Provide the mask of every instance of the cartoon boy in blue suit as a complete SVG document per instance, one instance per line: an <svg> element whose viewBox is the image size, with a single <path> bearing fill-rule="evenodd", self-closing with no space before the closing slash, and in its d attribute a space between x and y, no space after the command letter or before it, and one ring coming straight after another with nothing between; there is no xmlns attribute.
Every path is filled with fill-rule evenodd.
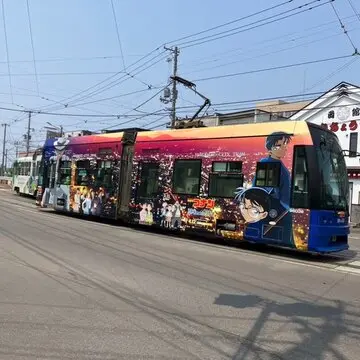
<svg viewBox="0 0 360 360"><path fill-rule="evenodd" d="M266 138L266 147L268 151L268 157L261 159L259 163L279 163L280 167L279 182L278 186L272 187L260 186L256 184L257 180L256 173L253 182L253 187L260 187L266 190L271 196L271 206L273 217L270 223L277 224L272 226L272 231L263 231L260 237L289 245L292 243L292 217L290 212L291 180L290 173L281 160L286 156L288 144L291 142L291 135L284 132L274 132Z"/></svg>
<svg viewBox="0 0 360 360"><path fill-rule="evenodd" d="M291 140L291 135L284 132L275 132L267 137L266 142L266 147L268 151L268 157L261 159L259 163L280 163L280 183L278 187L271 187L273 188L263 187L272 192L272 196L280 201L281 204L284 208L289 209L290 203L290 193L291 189L290 174L287 168L286 168L281 160L286 156L287 151L287 147ZM253 186L256 186L256 174L253 181Z"/></svg>

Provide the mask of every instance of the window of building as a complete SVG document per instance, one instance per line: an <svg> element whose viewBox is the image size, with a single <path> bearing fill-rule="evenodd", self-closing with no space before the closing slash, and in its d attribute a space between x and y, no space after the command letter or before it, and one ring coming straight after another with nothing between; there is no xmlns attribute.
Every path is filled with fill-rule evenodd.
<svg viewBox="0 0 360 360"><path fill-rule="evenodd" d="M58 182L59 185L70 185L71 183L71 161L60 161L59 167Z"/></svg>
<svg viewBox="0 0 360 360"><path fill-rule="evenodd" d="M76 162L76 168L77 166L76 173L76 185L83 186L87 186L90 182L91 177L90 162L89 160L81 160Z"/></svg>
<svg viewBox="0 0 360 360"><path fill-rule="evenodd" d="M256 179L255 186L262 187L278 187L280 182L280 162L276 162L260 163L261 162L257 163L256 175Z"/></svg>
<svg viewBox="0 0 360 360"><path fill-rule="evenodd" d="M158 192L159 188L159 163L145 163L144 161L141 165L140 183L137 192L137 198L152 198L156 196Z"/></svg>
<svg viewBox="0 0 360 360"><path fill-rule="evenodd" d="M105 161L98 161L97 164L97 169L95 179L95 186L98 187L104 187L107 189L112 188L113 185L112 180L112 161L107 160Z"/></svg>
<svg viewBox="0 0 360 360"><path fill-rule="evenodd" d="M306 154L304 146L294 146L294 163L293 174L292 197L292 207L297 208L309 208L308 185L308 169L306 159Z"/></svg>
<svg viewBox="0 0 360 360"><path fill-rule="evenodd" d="M349 157L355 157L357 156L358 138L358 133L356 132L352 132L354 133L350 133L349 146Z"/></svg>
<svg viewBox="0 0 360 360"><path fill-rule="evenodd" d="M198 195L199 193L201 177L201 160L176 160L174 165L173 182L173 193L177 194Z"/></svg>

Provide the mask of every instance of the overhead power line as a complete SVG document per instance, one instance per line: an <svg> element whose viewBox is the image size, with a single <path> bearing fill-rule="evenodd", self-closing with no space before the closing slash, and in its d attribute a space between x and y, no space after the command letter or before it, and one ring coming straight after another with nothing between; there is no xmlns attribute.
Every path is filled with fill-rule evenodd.
<svg viewBox="0 0 360 360"><path fill-rule="evenodd" d="M357 17L360 22L360 15L356 9L353 3L352 4L352 0L348 0L349 3L353 11Z"/></svg>
<svg viewBox="0 0 360 360"><path fill-rule="evenodd" d="M4 0L2 0L2 13L4 30L5 44L6 48L6 52L7 62L8 72L7 76L9 77L9 83L11 98L12 103L14 103L12 85L11 72L10 65L9 54L8 43L7 32L6 28L5 15Z"/></svg>
<svg viewBox="0 0 360 360"><path fill-rule="evenodd" d="M330 21L306 28L301 31L292 32L269 38L265 38L260 41L252 43L252 45L257 45L254 47L246 48L245 52L243 46L238 46L234 48L228 50L215 53L209 56L199 58L196 62L187 62L183 65L193 65L195 66L218 61L220 56L222 58L228 54L235 54L229 57L237 56L237 53L246 53L264 49L265 48L272 48L275 46L273 43L280 39L282 41L278 45L287 44L295 41L314 36L315 34L320 33L322 34L327 32L326 28L329 27L338 22L337 20ZM358 20L356 15L352 15L343 18L343 20L356 18L356 20L351 21L347 24L350 24ZM303 34L307 32L311 33ZM295 35L302 34L299 36ZM263 46L265 43L265 47Z"/></svg>
<svg viewBox="0 0 360 360"><path fill-rule="evenodd" d="M250 74L270 71L283 69L295 67L312 64L327 62L343 59L351 57L355 55L343 55L345 56L341 56L329 58L315 60L303 62L284 65L271 67L262 69L259 69L247 71L228 74L220 75L192 80L194 82L206 81L211 80L231 77Z"/></svg>
<svg viewBox="0 0 360 360"><path fill-rule="evenodd" d="M115 77L124 73L125 69L123 69L101 81L96 83L93 85L65 99L64 101L68 101L71 102L82 100L88 97L92 96L99 91L99 89L95 90L94 90L89 94L85 94L87 93L91 90L96 88L105 83L115 78ZM144 60L150 56L154 53L159 50L159 47L142 56L142 57L130 65L129 64L128 69L136 65ZM161 53L152 58L153 59L157 57L166 52L164 49ZM100 89L106 88L109 84L105 85ZM79 100L77 98L80 96ZM145 62L148 63L149 61Z"/></svg>
<svg viewBox="0 0 360 360"><path fill-rule="evenodd" d="M221 39L245 32L267 25L283 20L287 19L305 12L310 11L325 5L336 0L329 0L325 3L320 4L312 6L302 10L296 12L292 14L287 14L292 12L297 9L301 9L313 3L319 2L324 0L314 0L306 4L301 5L297 7L257 21L243 25L242 26L215 34L206 36L202 38L197 39L188 41L178 44L183 49L190 47L196 46L213 41ZM285 14L289 15L281 16Z"/></svg>
<svg viewBox="0 0 360 360"><path fill-rule="evenodd" d="M183 40L212 31L220 28L223 27L233 24L264 13L293 2L295 0L289 0L276 5L272 6L256 12L239 18L233 20L213 27L209 28L205 30L201 31L182 37L176 39L166 43L168 45L176 43L178 43Z"/></svg>
<svg viewBox="0 0 360 360"><path fill-rule="evenodd" d="M112 12L113 14L116 31L119 47L124 69L126 72L126 66L123 52L122 45L120 37L118 24L115 11L113 0L111 0Z"/></svg>
<svg viewBox="0 0 360 360"><path fill-rule="evenodd" d="M32 29L30 11L29 0L25 0L27 1L27 10L29 27L30 37L32 50L33 60L34 69L36 82L37 90L38 96L39 94L39 86L37 72L35 56L34 44L33 39Z"/></svg>
<svg viewBox="0 0 360 360"><path fill-rule="evenodd" d="M345 27L345 26L342 21L333 3L331 1L331 6L337 18L344 33L347 37L350 43L354 50L354 54L357 54L358 52L358 51L349 34Z"/></svg>
<svg viewBox="0 0 360 360"><path fill-rule="evenodd" d="M343 35L343 32L327 36L317 39L303 43L298 44L293 46L289 46L271 51L248 57L241 58L241 59L225 63L221 63L210 67L204 67L200 69L187 72L183 73L183 75L188 75L197 73L211 70L227 66L235 64L242 63L253 60L254 59L258 59L270 55L288 51L300 47L319 42L323 42L325 40L331 39ZM358 27L356 30L360 29ZM286 42L292 42L291 41Z"/></svg>
<svg viewBox="0 0 360 360"><path fill-rule="evenodd" d="M67 100L73 99L83 94L87 93L91 90L95 89L101 85L113 79L117 76L123 73L126 69L124 69L113 75L75 94L66 99ZM144 60L152 55L165 45L166 43L164 43L159 46L143 56L135 62L131 64L128 68L136 65L140 63ZM293 1L294 0L289 0L278 5L274 7L274 6L260 11L259 14L263 13L263 12L271 10L277 7L282 6ZM104 86L99 90L98 88L94 93L86 95L89 97L99 93L108 89L109 84ZM217 28L236 22L243 20L241 18L229 22L225 24L218 25ZM112 82L111 87L119 85L116 80ZM186 39L198 34L193 34L185 37ZM166 52L163 51L155 57L160 56ZM84 96L80 99L83 100L87 96ZM246 16L249 17L254 16L255 14ZM199 33L204 33L210 29L201 32ZM173 40L178 41L183 38ZM171 41L166 44L172 43L174 41Z"/></svg>

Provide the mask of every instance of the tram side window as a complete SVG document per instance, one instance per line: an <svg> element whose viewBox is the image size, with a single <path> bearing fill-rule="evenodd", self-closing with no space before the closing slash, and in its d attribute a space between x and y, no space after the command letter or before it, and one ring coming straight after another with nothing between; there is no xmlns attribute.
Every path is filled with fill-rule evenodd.
<svg viewBox="0 0 360 360"><path fill-rule="evenodd" d="M31 176L31 162L26 162L25 164L24 175L29 176Z"/></svg>
<svg viewBox="0 0 360 360"><path fill-rule="evenodd" d="M302 146L294 146L294 162L293 177L292 207L297 208L309 208L308 185L308 170L307 166L305 148Z"/></svg>
<svg viewBox="0 0 360 360"><path fill-rule="evenodd" d="M30 176L31 167L31 163L29 162L20 162L19 165L19 175L24 176Z"/></svg>
<svg viewBox="0 0 360 360"><path fill-rule="evenodd" d="M261 162L257 163L256 176L255 186L262 187L278 187L280 183L280 163L276 162L260 163Z"/></svg>
<svg viewBox="0 0 360 360"><path fill-rule="evenodd" d="M159 173L159 163L149 163L143 162L141 165L141 169L140 182L137 193L137 197L145 199L148 198L152 198L156 196L158 192L159 188L159 179L158 181Z"/></svg>
<svg viewBox="0 0 360 360"><path fill-rule="evenodd" d="M112 188L112 161L108 160L104 161L98 161L97 164L97 170L95 180L95 186L98 187L104 187L107 189Z"/></svg>
<svg viewBox="0 0 360 360"><path fill-rule="evenodd" d="M36 163L35 172L35 176L39 176L40 169L41 163L41 161L37 161Z"/></svg>
<svg viewBox="0 0 360 360"><path fill-rule="evenodd" d="M201 160L176 160L174 165L173 182L173 193L178 194L195 195L199 194L201 175Z"/></svg>
<svg viewBox="0 0 360 360"><path fill-rule="evenodd" d="M212 168L212 172L209 176L209 196L212 197L233 198L235 192L237 188L243 186L243 174L241 173L242 167L242 162L213 162Z"/></svg>
<svg viewBox="0 0 360 360"><path fill-rule="evenodd" d="M212 171L215 172L240 172L241 174L242 168L242 162L240 161L230 161L226 162L213 162L212 167Z"/></svg>
<svg viewBox="0 0 360 360"><path fill-rule="evenodd" d="M60 162L59 171L59 175L58 184L63 185L70 185L71 183L71 161L62 161Z"/></svg>
<svg viewBox="0 0 360 360"><path fill-rule="evenodd" d="M76 185L81 186L86 186L89 184L91 176L90 164L90 160L80 160L82 161L77 161L76 166L77 166L76 175Z"/></svg>

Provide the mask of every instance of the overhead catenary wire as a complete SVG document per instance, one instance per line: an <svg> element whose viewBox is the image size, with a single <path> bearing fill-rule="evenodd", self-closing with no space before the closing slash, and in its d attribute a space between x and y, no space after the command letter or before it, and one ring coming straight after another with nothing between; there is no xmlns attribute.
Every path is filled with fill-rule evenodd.
<svg viewBox="0 0 360 360"><path fill-rule="evenodd" d="M89 97L92 97L98 95L98 94L122 83L123 82L119 79L115 79L111 84L107 84L102 87L102 88L94 90L92 93L84 95L84 96L79 99L74 99L74 95L69 98L72 99L72 102L81 101ZM158 47L135 62L133 65L140 62L144 59L148 57L152 54L160 49L160 47ZM110 79L108 78L96 84L89 88L95 88L99 86L99 84L106 82ZM90 89L85 89L80 92L80 93L85 94ZM115 78L116 74L110 77L111 78ZM161 55L162 54L158 54L157 57ZM305 4L301 6L305 6L307 4ZM264 22L264 19L260 20ZM318 0L316 1L320 1L322 0ZM152 66L155 64L151 64ZM144 66L144 64L141 65Z"/></svg>
<svg viewBox="0 0 360 360"><path fill-rule="evenodd" d="M123 69L101 81L96 83L95 84L68 97L63 101L67 101L72 102L82 100L87 97L93 96L93 95L98 89L95 91L90 95L89 94L81 96L79 99L76 98L80 96L80 95L85 94L91 90L96 88L101 85L113 79L117 76L124 73L125 69ZM147 58L160 49L160 47L154 49L127 67L129 68L134 66L141 62ZM154 56L157 57L166 52L164 49L162 52L161 51L158 55ZM148 63L149 61L145 62Z"/></svg>
<svg viewBox="0 0 360 360"><path fill-rule="evenodd" d="M307 91L311 90L315 88L319 85L322 84L330 79L335 75L348 68L357 61L359 60L359 57L353 57L352 59L339 67L333 71L331 73L320 79L311 86L306 88L305 91Z"/></svg>
<svg viewBox="0 0 360 360"><path fill-rule="evenodd" d="M9 111L18 113L27 114L30 110L34 115L39 114L56 116L83 117L87 117L104 118L108 117L112 118L127 117L131 117L133 116L138 117L138 114L106 114L102 115L94 114L81 114L61 113L57 113L44 111L40 111L35 109L29 110L24 110L12 108L4 107L0 107L0 110ZM287 99L291 99L298 98L302 99L304 96L311 97L323 94L323 92L316 92L304 93L302 92L298 94L285 95L252 99L246 100L217 103L214 103L213 106L219 106L241 104L252 103L272 100L276 98ZM177 109L193 109L199 106L181 106ZM142 103L144 104L150 101L163 90L161 88L161 91L157 93L149 99ZM159 113L159 111L151 112L144 115L150 115ZM138 104L137 108L140 106Z"/></svg>
<svg viewBox="0 0 360 360"><path fill-rule="evenodd" d="M76 104L76 102L82 101L88 98L90 98L110 89L111 88L122 83L128 79L130 78L125 76L115 80L110 83L105 85L99 89L97 89L85 95L75 99L68 101L68 105L72 105ZM165 58L166 57L162 58L142 69L140 68L144 66L144 64L141 65L132 71L140 70L134 74L136 75L148 69L165 59ZM145 64L159 56L159 54L154 57L145 63ZM70 99L71 98L68 98L63 101L66 101ZM162 52L163 53L166 51Z"/></svg>
<svg viewBox="0 0 360 360"><path fill-rule="evenodd" d="M152 96L148 99L144 101L133 109L130 111L135 111L139 108L148 103L162 92L167 85L163 88L162 88ZM144 117L149 116L149 114L145 114L135 119L127 120L129 121L122 122L119 124L113 125L101 130L105 130L110 129L115 127L120 126L132 121L135 121ZM129 112L122 115L119 117L123 117L129 115L130 110ZM153 115L154 113L150 114Z"/></svg>
<svg viewBox="0 0 360 360"><path fill-rule="evenodd" d="M360 15L356 9L353 3L352 4L352 0L348 0L349 3L353 11L357 17L360 22Z"/></svg>
<svg viewBox="0 0 360 360"><path fill-rule="evenodd" d="M350 43L354 50L354 54L358 54L358 51L347 30L346 30L345 26L342 21L337 10L336 9L332 1L330 4L337 18L344 33L347 37Z"/></svg>
<svg viewBox="0 0 360 360"><path fill-rule="evenodd" d="M188 75L206 71L215 69L235 64L240 63L246 62L254 59L258 59L268 55L277 54L291 50L300 47L307 45L312 44L343 35L342 31L341 33L336 34L327 36L304 43L299 44L292 46L288 46L281 49L274 50L269 52L263 53L250 57L246 57L239 60L237 60L230 62L209 67L204 67L200 69L188 72L183 73L184 75ZM353 29L356 30L360 29L360 28Z"/></svg>
<svg viewBox="0 0 360 360"><path fill-rule="evenodd" d="M114 78L121 73L126 70L124 68L123 70L118 72L118 73L111 76L77 93L66 99L68 100L73 99L107 82ZM131 65L129 67L137 64L141 62L153 54L165 45L167 43L163 43L163 44L154 49L139 59ZM278 5L280 6L291 2L294 0L289 0ZM271 7L263 10L258 13L261 13L272 9L275 7ZM94 96L95 94L94 93L90 95L89 94L86 96ZM238 19L231 22L239 21L242 19ZM158 54L158 56L163 54L165 51L161 52L163 53ZM118 85L117 83L113 84L114 86ZM106 89L102 88L101 90L103 91ZM221 28L222 25L217 26ZM189 39L190 36L185 37ZM204 31L200 33L203 33L207 31ZM83 100L83 98L80 99ZM274 6L277 7L279 6Z"/></svg>
<svg viewBox="0 0 360 360"><path fill-rule="evenodd" d="M110 89L122 83L127 80L126 76L128 75L126 73L124 76L119 79L114 80L108 84L78 99L69 102L69 103L73 103L75 101L79 101L84 99L85 98L92 97ZM144 68L141 68L145 65L159 57L159 56L165 52L165 51L155 56L143 64L139 66L133 70L131 71L135 72L135 76L144 71L150 68L167 58L167 56L162 57L154 62L150 63L149 65Z"/></svg>
<svg viewBox="0 0 360 360"><path fill-rule="evenodd" d="M294 13L277 18L279 15L288 13L293 11L296 9L300 9L312 3L315 3L324 0L313 0L312 2L305 4L293 9L285 11L279 14L273 15L267 18L251 23L237 27L241 30L233 31L237 29L225 31L217 34L218 36L213 35L204 37L200 39L194 40L178 44L184 49L213 41L218 40L225 38L245 32L267 25L283 20L287 19L292 17L315 9L323 6L330 2L334 1L336 0L329 0L325 3L319 4ZM264 21L266 22L260 23ZM270 20L266 21L265 20Z"/></svg>
<svg viewBox="0 0 360 360"><path fill-rule="evenodd" d="M198 82L211 80L230 77L250 74L270 71L284 69L289 68L306 65L325 62L333 61L348 58L353 56L355 55L346 55L342 56L315 60L310 61L292 64L283 65L279 66L253 70L243 72L227 74L220 75L204 78L193 80L194 82ZM37 110L39 111L34 110L35 113L43 113L43 110Z"/></svg>
<svg viewBox="0 0 360 360"><path fill-rule="evenodd" d="M255 47L247 48L245 52L251 51L251 52L260 50L264 49L263 44L266 44L265 48L269 47L273 48L274 46L273 42L275 42L278 40L282 40L278 45L286 44L290 42L294 42L301 39L314 36L314 34L320 33L323 34L324 32L323 28L334 24L338 22L338 20L333 20L318 25L307 28L299 32L292 32L279 36L268 38L263 39L260 41L252 43L252 45L262 45L259 47ZM224 55L232 53L244 52L244 47L238 47L216 53L209 56L199 58L196 62L186 62L186 65L194 65L194 66L206 64L206 63L218 61L217 57L221 56L221 58L224 58ZM356 15L352 15L342 18L345 19L352 19L357 17ZM309 34L303 34L309 31L312 32ZM311 30L318 30L316 29L321 29L314 32ZM285 38L290 38L287 40L283 41ZM296 36L297 34L301 34L300 36ZM352 20L349 24L354 22ZM234 54L229 56L235 56Z"/></svg>
<svg viewBox="0 0 360 360"><path fill-rule="evenodd" d="M231 77L250 74L277 70L296 67L306 65L327 62L343 59L349 58L355 55L353 54L351 55L346 55L328 58L314 60L297 63L290 64L266 68L247 71L228 74L226 74L214 76L192 80L194 83L198 82L211 80Z"/></svg>
<svg viewBox="0 0 360 360"><path fill-rule="evenodd" d="M14 103L13 92L12 85L11 72L9 54L8 42L6 24L5 17L5 13L4 0L2 0L2 14L4 31L5 43L6 51L7 63L8 73L9 83L11 98L12 103Z"/></svg>
<svg viewBox="0 0 360 360"><path fill-rule="evenodd" d="M84 99L89 98L95 96L95 94L90 94L90 96L88 95L84 96L70 102L68 102L66 101L70 98L65 98L62 100L64 103L64 107L60 107L45 106L41 109L43 110L45 109L49 111L57 111L62 109L65 107L68 108L77 106L77 101L86 100ZM151 86L147 86L146 90L150 90L155 87ZM87 102L90 104L91 102L92 101ZM147 67L151 67L151 64L150 66ZM145 70L147 69L142 69ZM155 89L157 88L156 86Z"/></svg>
<svg viewBox="0 0 360 360"><path fill-rule="evenodd" d="M119 47L122 60L124 70L126 71L126 67L125 60L123 52L121 40L119 30L116 14L114 6L113 0L110 0L111 2L112 11L114 20L115 26L118 42Z"/></svg>
<svg viewBox="0 0 360 360"><path fill-rule="evenodd" d="M92 97L99 94L100 93L109 90L109 89L122 83L120 79L115 80L111 83L103 86L99 89L99 88L95 90L90 93L89 92L90 89L94 89L103 84L114 78L122 72L118 72L118 73L113 75L94 85L89 88L82 90L81 92L71 96L66 101L71 99L72 102L81 101L89 97ZM158 47L135 62L133 65L140 62L152 54L160 49L160 47ZM75 98L80 95L83 94L85 95L79 98ZM157 57L161 55L163 53L159 53ZM151 64L151 66L155 65L156 64ZM148 62L151 61L150 59ZM141 65L144 66L144 64Z"/></svg>
<svg viewBox="0 0 360 360"><path fill-rule="evenodd" d="M181 37L168 42L165 44L168 46L171 44L177 44L181 41L199 35L227 26L247 19L270 11L290 3L294 1L295 0L288 0L278 4L264 9L248 15L241 17L225 23L209 28L205 30Z"/></svg>
<svg viewBox="0 0 360 360"><path fill-rule="evenodd" d="M29 0L26 0L27 6L27 10L29 27L30 37L32 50L33 60L33 64L34 68L37 92L39 96L39 85L37 71L35 56L35 52L33 39L32 26L31 22L30 9Z"/></svg>

